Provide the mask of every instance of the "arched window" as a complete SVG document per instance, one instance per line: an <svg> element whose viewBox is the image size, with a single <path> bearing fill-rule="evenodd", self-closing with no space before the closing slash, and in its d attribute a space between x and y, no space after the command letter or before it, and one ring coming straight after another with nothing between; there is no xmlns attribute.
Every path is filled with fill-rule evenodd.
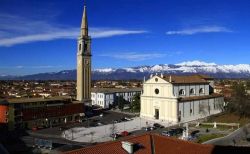
<svg viewBox="0 0 250 154"><path fill-rule="evenodd" d="M194 95L195 93L195 91L193 87L191 90L190 88L190 95Z"/></svg>
<svg viewBox="0 0 250 154"><path fill-rule="evenodd" d="M204 93L204 88L200 88L199 93L202 94Z"/></svg>
<svg viewBox="0 0 250 154"><path fill-rule="evenodd" d="M79 52L81 49L81 44L79 44Z"/></svg>
<svg viewBox="0 0 250 154"><path fill-rule="evenodd" d="M186 90L182 89L179 91L179 95L185 95L185 91Z"/></svg>

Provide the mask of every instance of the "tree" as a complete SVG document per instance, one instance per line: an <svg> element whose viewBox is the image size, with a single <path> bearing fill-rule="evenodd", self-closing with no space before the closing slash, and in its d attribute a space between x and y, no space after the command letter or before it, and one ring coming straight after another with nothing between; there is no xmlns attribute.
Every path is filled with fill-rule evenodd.
<svg viewBox="0 0 250 154"><path fill-rule="evenodd" d="M118 101L117 99L118 104L118 108L122 111L124 107L125 101L123 97L122 96L118 96Z"/></svg>
<svg viewBox="0 0 250 154"><path fill-rule="evenodd" d="M93 137L95 133L96 132L92 131L90 132L91 138L91 142L90 140L91 144L93 141Z"/></svg>
<svg viewBox="0 0 250 154"><path fill-rule="evenodd" d="M137 95L134 95L132 100L131 107L131 111L134 112L140 112L140 94L135 94Z"/></svg>
<svg viewBox="0 0 250 154"><path fill-rule="evenodd" d="M227 107L227 111L229 112L233 112L239 114L240 117L246 116L250 115L250 101L249 97L246 92L246 88L243 83L234 83L232 89L233 87L233 92L232 97L229 101L229 103Z"/></svg>
<svg viewBox="0 0 250 154"><path fill-rule="evenodd" d="M199 112L203 117L207 117L208 113L208 105L204 103L200 103L199 106Z"/></svg>
<svg viewBox="0 0 250 154"><path fill-rule="evenodd" d="M114 137L112 138L115 139L115 136L117 129L116 125L113 123L110 128L110 136Z"/></svg>
<svg viewBox="0 0 250 154"><path fill-rule="evenodd" d="M250 81L249 79L246 83L246 86L247 90L250 90Z"/></svg>

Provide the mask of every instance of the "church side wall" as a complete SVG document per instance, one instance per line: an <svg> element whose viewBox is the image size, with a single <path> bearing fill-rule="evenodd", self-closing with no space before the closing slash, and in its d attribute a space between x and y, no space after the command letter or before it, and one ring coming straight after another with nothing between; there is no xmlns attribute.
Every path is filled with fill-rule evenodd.
<svg viewBox="0 0 250 154"><path fill-rule="evenodd" d="M223 97L219 97L217 98L213 98L209 99L192 101L184 102L179 102L178 105L178 114L180 117L180 121L183 122L188 121L195 120L206 117L211 115L216 114L221 112L221 107L224 102L224 98Z"/></svg>

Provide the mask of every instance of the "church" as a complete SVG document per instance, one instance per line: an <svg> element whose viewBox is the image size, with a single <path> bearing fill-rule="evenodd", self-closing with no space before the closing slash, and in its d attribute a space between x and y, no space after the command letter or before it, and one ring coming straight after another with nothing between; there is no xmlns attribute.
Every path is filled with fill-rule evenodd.
<svg viewBox="0 0 250 154"><path fill-rule="evenodd" d="M171 122L173 123L186 122L203 118L215 114L220 113L223 107L224 99L222 95L218 95L213 92L214 82L213 78L205 75L193 75L185 76L167 75L160 74L162 75L151 75L147 81L144 81L143 88L143 92L141 96L141 106L140 117L146 119L153 120L161 122Z"/></svg>

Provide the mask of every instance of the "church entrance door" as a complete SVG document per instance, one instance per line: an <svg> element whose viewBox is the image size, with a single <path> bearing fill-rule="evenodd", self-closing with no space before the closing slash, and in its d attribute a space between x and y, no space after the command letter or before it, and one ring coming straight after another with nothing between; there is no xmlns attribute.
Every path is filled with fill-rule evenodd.
<svg viewBox="0 0 250 154"><path fill-rule="evenodd" d="M155 119L159 119L159 109L155 109Z"/></svg>

